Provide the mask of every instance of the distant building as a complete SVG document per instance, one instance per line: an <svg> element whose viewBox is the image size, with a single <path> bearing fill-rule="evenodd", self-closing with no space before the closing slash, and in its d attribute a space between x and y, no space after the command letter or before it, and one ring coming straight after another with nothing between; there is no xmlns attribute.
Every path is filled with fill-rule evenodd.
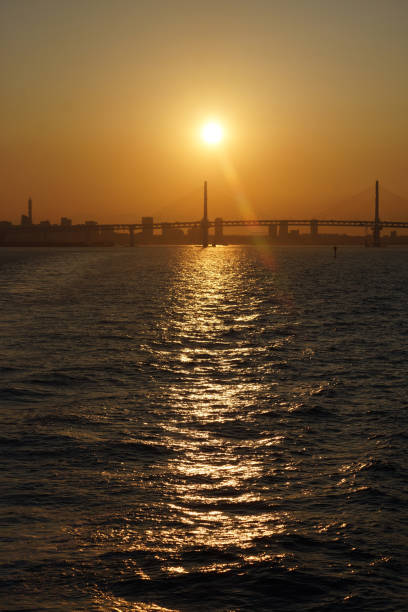
<svg viewBox="0 0 408 612"><path fill-rule="evenodd" d="M273 223L268 226L268 233L269 239L276 239L277 237L277 224L275 223Z"/></svg>
<svg viewBox="0 0 408 612"><path fill-rule="evenodd" d="M170 243L183 243L185 236L183 230L177 228L173 228L167 223L162 223L162 241Z"/></svg>
<svg viewBox="0 0 408 612"><path fill-rule="evenodd" d="M153 238L153 217L142 217L142 236L144 240Z"/></svg>
<svg viewBox="0 0 408 612"><path fill-rule="evenodd" d="M94 244L98 242L99 238L98 223L95 221L85 221L85 225L84 242L88 244Z"/></svg>
<svg viewBox="0 0 408 612"><path fill-rule="evenodd" d="M202 238L201 227L197 225L190 228L189 227L188 234L188 239L191 243L195 244L196 243L201 243Z"/></svg>
<svg viewBox="0 0 408 612"><path fill-rule="evenodd" d="M28 200L28 213L27 215L23 214L21 217L21 221L20 225L24 227L27 227L32 225L32 201L30 197Z"/></svg>
<svg viewBox="0 0 408 612"><path fill-rule="evenodd" d="M68 228L72 227L72 220L68 218L64 217L62 217L60 223L61 227Z"/></svg>

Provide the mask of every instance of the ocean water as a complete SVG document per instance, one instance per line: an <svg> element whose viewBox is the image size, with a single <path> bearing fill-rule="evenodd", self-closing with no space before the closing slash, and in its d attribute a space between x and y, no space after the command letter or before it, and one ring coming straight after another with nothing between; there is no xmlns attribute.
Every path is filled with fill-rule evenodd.
<svg viewBox="0 0 408 612"><path fill-rule="evenodd" d="M408 610L407 577L408 510L407 477L408 249L339 248L336 260L330 248L172 247L96 249L0 249L0 435L1 611L140 611L394 611Z"/></svg>

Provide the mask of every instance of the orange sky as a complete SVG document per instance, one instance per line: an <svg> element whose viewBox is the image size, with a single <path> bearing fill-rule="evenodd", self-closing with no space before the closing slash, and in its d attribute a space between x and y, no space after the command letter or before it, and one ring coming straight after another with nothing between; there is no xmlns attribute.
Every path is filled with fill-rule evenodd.
<svg viewBox="0 0 408 612"><path fill-rule="evenodd" d="M402 0L281 0L208 0L205 5L194 1L78 0L2 0L0 7L0 205L0 219L18 221L30 194L34 201L34 222L46 219L56 222L64 215L77 222L92 218L101 222L139 222L141 215L153 215L159 220L191 220L200 218L202 180L209 180L209 215L227 218L366 217L371 214L370 197L350 201L350 197L379 181L392 191L408 198L408 116L405 105L408 98L407 45L408 3ZM203 145L198 134L205 118L216 117L225 124L226 138L219 152ZM382 217L408 219L408 202L383 197Z"/></svg>

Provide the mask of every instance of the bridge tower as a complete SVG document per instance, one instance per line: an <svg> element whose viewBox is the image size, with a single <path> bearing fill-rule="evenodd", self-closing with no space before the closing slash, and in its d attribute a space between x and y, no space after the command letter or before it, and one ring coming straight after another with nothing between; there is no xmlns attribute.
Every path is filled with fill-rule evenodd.
<svg viewBox="0 0 408 612"><path fill-rule="evenodd" d="M373 247L381 247L380 233L381 229L382 229L379 216L379 182L380 181L376 180L375 189L375 215L373 229Z"/></svg>
<svg viewBox="0 0 408 612"><path fill-rule="evenodd" d="M201 223L202 237L202 245L204 248L208 247L209 238L208 237L208 218L207 195L207 181L205 181L204 184L204 198L203 202L204 206L204 211L203 218Z"/></svg>

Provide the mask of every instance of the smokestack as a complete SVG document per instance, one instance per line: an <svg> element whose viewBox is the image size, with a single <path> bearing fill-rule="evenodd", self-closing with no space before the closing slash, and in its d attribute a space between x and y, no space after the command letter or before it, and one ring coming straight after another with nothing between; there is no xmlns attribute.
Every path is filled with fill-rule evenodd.
<svg viewBox="0 0 408 612"><path fill-rule="evenodd" d="M28 219L30 226L32 223L32 200L33 199L29 198L28 203Z"/></svg>

